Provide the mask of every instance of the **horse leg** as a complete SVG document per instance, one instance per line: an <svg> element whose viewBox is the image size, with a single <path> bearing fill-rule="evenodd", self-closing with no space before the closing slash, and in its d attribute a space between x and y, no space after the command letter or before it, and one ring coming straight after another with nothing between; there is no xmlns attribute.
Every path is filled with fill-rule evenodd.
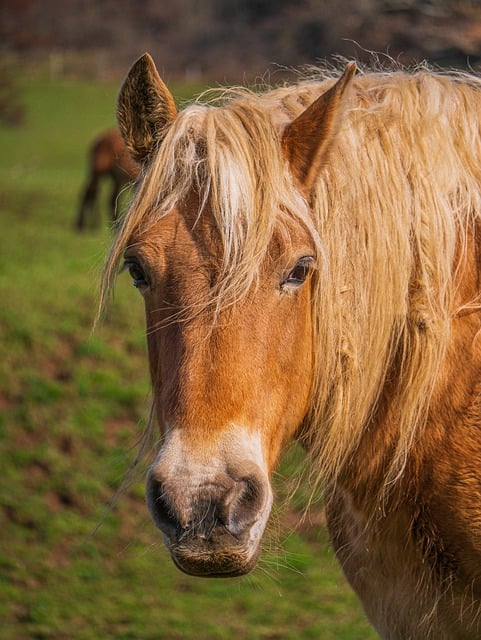
<svg viewBox="0 0 481 640"><path fill-rule="evenodd" d="M94 206L98 191L99 177L97 174L92 174L88 183L83 193L81 200L76 222L76 227L79 231L84 229L86 223L86 219L90 211L92 211Z"/></svg>

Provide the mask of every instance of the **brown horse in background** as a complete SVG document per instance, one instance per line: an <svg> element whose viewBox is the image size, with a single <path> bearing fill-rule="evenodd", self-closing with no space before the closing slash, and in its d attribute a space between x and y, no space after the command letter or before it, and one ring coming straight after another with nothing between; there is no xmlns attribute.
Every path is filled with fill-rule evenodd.
<svg viewBox="0 0 481 640"><path fill-rule="evenodd" d="M132 68L119 94L118 123L132 156L143 165L145 175L119 231L106 266L103 287L105 301L123 260L144 300L155 415L163 441L147 478L147 502L176 565L188 574L213 577L242 575L254 568L273 500L270 478L287 443L296 437L309 453L325 493L327 525L337 557L381 637L393 640L472 640L481 638L481 81L473 75L436 73L430 70L356 73L352 62L342 74L324 73L297 84L261 94L244 91L223 92L218 104L192 104L179 113L151 58L145 54Z"/></svg>
<svg viewBox="0 0 481 640"><path fill-rule="evenodd" d="M116 222L117 216L117 204L122 188L132 182L136 182L139 172L139 167L131 158L117 129L111 129L98 136L92 144L89 150L89 172L87 182L82 192L78 214L76 220L76 228L81 231L89 222L88 218L93 217L90 222L93 226L98 226L99 221L96 209L96 203L100 181L105 177L110 177L113 184L109 201L111 222Z"/></svg>

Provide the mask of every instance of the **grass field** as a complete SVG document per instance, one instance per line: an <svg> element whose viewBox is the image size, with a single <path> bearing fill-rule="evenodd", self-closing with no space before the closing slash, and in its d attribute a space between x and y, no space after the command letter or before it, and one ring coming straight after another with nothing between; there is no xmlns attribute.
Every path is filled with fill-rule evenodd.
<svg viewBox="0 0 481 640"><path fill-rule="evenodd" d="M85 176L85 148L96 133L112 124L117 87L48 81L25 76L20 82L27 108L26 125L19 129L0 129L0 467L0 637L4 640L46 639L119 640L311 639L366 640L376 637L340 571L326 538L320 506L298 530L293 530L306 497L299 491L287 508L275 514L260 567L247 578L224 581L194 579L180 573L170 561L144 505L142 472L113 509L105 511L132 459L146 413L148 386L141 300L125 277L119 280L116 296L105 323L92 334L99 273L110 236L105 217L102 229L78 235L72 229L80 186ZM275 482L281 504L296 480L288 479L296 460L286 460Z"/></svg>

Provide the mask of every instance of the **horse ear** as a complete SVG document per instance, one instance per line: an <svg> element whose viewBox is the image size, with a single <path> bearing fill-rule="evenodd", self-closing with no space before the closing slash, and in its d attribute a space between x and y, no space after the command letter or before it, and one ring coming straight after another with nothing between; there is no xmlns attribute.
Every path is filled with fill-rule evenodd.
<svg viewBox="0 0 481 640"><path fill-rule="evenodd" d="M324 161L329 147L339 127L343 111L344 99L357 68L355 63L351 62L346 67L341 77L330 89L318 98L299 116L287 126L283 134L282 143L283 151L290 165L291 171L302 188L310 192L321 166Z"/></svg>
<svg viewBox="0 0 481 640"><path fill-rule="evenodd" d="M146 53L133 64L122 85L119 93L117 105L117 118L120 131L127 147L133 159L141 164L147 162L156 145L160 142L166 129L175 118L177 114L177 109L173 97L161 79L150 55Z"/></svg>

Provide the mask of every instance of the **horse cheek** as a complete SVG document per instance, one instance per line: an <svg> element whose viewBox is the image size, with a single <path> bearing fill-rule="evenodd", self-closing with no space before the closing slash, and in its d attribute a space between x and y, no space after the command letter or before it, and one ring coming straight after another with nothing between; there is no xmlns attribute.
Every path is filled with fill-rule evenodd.
<svg viewBox="0 0 481 640"><path fill-rule="evenodd" d="M276 359L276 387L279 391L278 395L280 404L280 428L276 430L277 444L276 448L280 451L285 443L292 439L300 427L309 409L311 398L313 367L312 325L311 312L311 298L309 289L307 285L292 300L288 314L284 314L285 322L280 325L280 330L274 339L278 346L274 355Z"/></svg>

